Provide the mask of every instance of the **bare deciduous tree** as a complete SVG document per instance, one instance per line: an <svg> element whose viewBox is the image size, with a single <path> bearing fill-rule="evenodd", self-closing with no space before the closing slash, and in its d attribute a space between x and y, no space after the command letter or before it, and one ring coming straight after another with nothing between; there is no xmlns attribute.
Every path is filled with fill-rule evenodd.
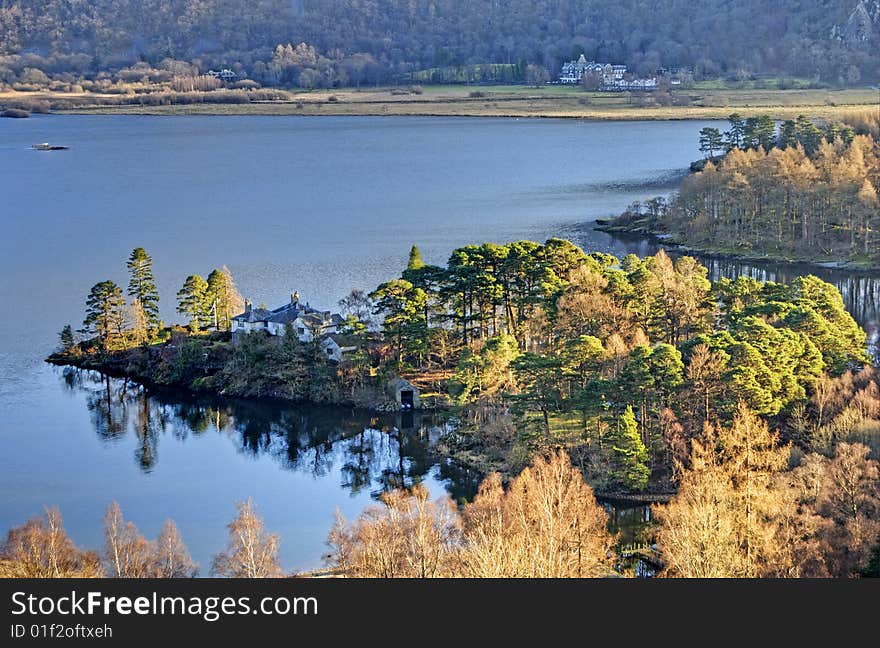
<svg viewBox="0 0 880 648"><path fill-rule="evenodd" d="M463 575L490 577L594 577L609 574L612 569L612 548L615 538L607 531L607 515L577 469L571 465L568 455L559 450L547 460L539 457L516 478L505 493L497 474L484 481L474 502L465 508L465 544L461 557Z"/></svg>
<svg viewBox="0 0 880 648"><path fill-rule="evenodd" d="M167 519L155 542L155 553L152 568L154 578L188 578L195 577L198 572L198 565L193 561L188 549L182 539L179 531L173 520Z"/></svg>
<svg viewBox="0 0 880 648"><path fill-rule="evenodd" d="M692 441L691 467L683 468L679 493L667 506L657 507L656 513L661 523L657 540L666 565L665 575L694 578L721 577L748 577L788 575L792 568L789 547L781 540L788 535L784 523L789 503L773 485L774 476L784 469L789 450L779 445L777 435L771 433L767 425L741 404L732 425L726 428L707 428L706 439Z"/></svg>
<svg viewBox="0 0 880 648"><path fill-rule="evenodd" d="M0 548L0 577L9 578L101 577L103 573L98 555L94 552L81 550L75 546L64 530L62 518L59 509L54 508L46 508L43 518L34 517L21 526L10 529L4 542Z"/></svg>
<svg viewBox="0 0 880 648"><path fill-rule="evenodd" d="M104 533L105 537L104 560L107 571L112 577L125 578L145 578L152 575L152 565L155 554L155 546L143 536L132 522L125 521L118 503L113 501L107 509L104 519Z"/></svg>
<svg viewBox="0 0 880 648"><path fill-rule="evenodd" d="M212 573L218 576L241 578L264 578L282 576L282 571L278 561L278 547L281 539L277 533L269 533L265 530L263 521L257 514L252 501L248 499L237 503L238 516L228 525L229 533L229 540L226 550L213 556Z"/></svg>
<svg viewBox="0 0 880 648"><path fill-rule="evenodd" d="M351 525L339 516L328 540L333 548L329 562L347 575L365 577L592 577L611 573L613 538L607 529L607 515L565 453L560 451L548 460L537 458L505 491L499 475L493 474L484 481L474 502L467 506L460 517L447 497L430 503L427 488L418 485L411 493L396 491L383 496L383 506L368 507Z"/></svg>
<svg viewBox="0 0 880 648"><path fill-rule="evenodd" d="M427 488L417 484L410 492L398 490L383 494L381 505L369 507L350 525L339 514L328 539L333 549L330 561L332 566L351 576L388 578L401 577L426 578L453 575L454 557L459 542L460 522L452 502L447 497L432 503Z"/></svg>

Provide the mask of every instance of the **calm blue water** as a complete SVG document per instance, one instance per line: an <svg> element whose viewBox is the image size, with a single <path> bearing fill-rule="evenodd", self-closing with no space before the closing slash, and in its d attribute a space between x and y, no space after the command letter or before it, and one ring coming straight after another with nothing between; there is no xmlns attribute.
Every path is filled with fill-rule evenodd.
<svg viewBox="0 0 880 648"><path fill-rule="evenodd" d="M422 479L437 493L465 494L470 477L438 463L424 445L443 422L375 419L347 412L232 404L186 403L150 398L84 377L68 377L43 363L64 324L81 325L84 298L92 284L109 278L125 286L125 259L135 245L152 253L165 321L176 321L174 296L186 275L228 264L243 294L256 303L281 304L294 289L315 306L330 308L354 286L369 290L401 271L412 243L418 243L427 262L444 263L453 247L473 243L568 236L589 250L649 253L653 248L645 243L621 243L584 225L674 187L697 152L698 122L587 122L552 120L326 117L214 117L38 116L25 120L0 119L0 302L6 307L0 331L0 534L50 504L60 506L70 535L81 545L99 547L101 514L112 498L147 535L154 536L167 516L176 520L204 574L214 553L223 547L234 500L252 496L269 528L282 534L282 565L287 569L319 568L335 507L354 517L385 485ZM72 147L69 151L37 152L27 148L43 140Z"/></svg>

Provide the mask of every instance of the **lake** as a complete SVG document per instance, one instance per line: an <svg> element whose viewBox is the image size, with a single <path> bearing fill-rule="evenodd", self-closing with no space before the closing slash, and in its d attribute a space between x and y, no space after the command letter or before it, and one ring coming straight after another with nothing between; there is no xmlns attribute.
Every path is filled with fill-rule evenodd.
<svg viewBox="0 0 880 648"><path fill-rule="evenodd" d="M166 516L175 519L203 574L225 542L225 526L234 514L234 500L251 496L270 529L282 534L281 563L286 570L320 568L335 508L352 518L386 487L423 480L435 495L470 496L478 477L431 455L431 442L448 423L431 416L400 417L262 403L215 403L170 397L145 397L139 390L89 374L66 372L43 363L64 323L80 326L85 298L91 285L107 278L126 285L125 261L133 246L143 246L152 254L165 322L177 321L174 296L186 276L227 264L246 298L275 307L296 291L314 306L330 309L354 287L369 290L403 270L411 244L418 243L426 262L443 264L454 246L565 236L590 251L652 253L657 246L647 241L621 241L591 229L594 218L620 213L629 203L672 191L698 154L697 131L712 122L591 122L560 120L375 117L215 117L37 116L24 120L0 120L0 181L3 233L0 242L0 301L8 308L0 329L0 534L51 504L60 506L70 535L82 546L100 547L102 512L113 498L146 535L155 536ZM830 270L818 273L846 290L847 302L876 340L878 287L877 278ZM798 267L712 263L713 273L789 278ZM28 148L39 141L69 146L68 151L38 152Z"/></svg>

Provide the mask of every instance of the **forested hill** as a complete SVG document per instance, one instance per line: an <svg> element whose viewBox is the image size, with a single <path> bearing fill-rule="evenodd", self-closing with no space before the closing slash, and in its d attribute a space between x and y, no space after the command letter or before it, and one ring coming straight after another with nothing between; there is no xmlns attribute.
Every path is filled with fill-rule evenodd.
<svg viewBox="0 0 880 648"><path fill-rule="evenodd" d="M142 60L154 64L166 58L197 62L200 67L232 66L255 78L263 74L278 45L308 43L319 56L335 62L359 53L358 68L369 68L369 81L400 81L412 70L485 63L536 63L555 73L560 63L584 52L587 58L625 63L637 73L651 73L659 67L692 67L697 77L757 74L796 76L834 84L852 84L877 81L876 48L880 42L880 2L873 0L681 0L310 0L0 0L0 54L7 55L4 68L16 70L16 55L29 55L29 66L50 73L72 72L86 75L127 66Z"/></svg>

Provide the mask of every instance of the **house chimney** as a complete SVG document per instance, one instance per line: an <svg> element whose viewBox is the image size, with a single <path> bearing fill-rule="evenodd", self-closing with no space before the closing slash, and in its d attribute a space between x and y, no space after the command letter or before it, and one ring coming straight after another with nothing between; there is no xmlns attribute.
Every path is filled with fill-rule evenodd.
<svg viewBox="0 0 880 648"><path fill-rule="evenodd" d="M291 305L297 306L296 305L298 304L299 300L299 295L298 291L294 291L291 295Z"/></svg>
<svg viewBox="0 0 880 648"><path fill-rule="evenodd" d="M249 315L251 314L252 310L252 303L251 301L246 299L245 302L245 313Z"/></svg>

